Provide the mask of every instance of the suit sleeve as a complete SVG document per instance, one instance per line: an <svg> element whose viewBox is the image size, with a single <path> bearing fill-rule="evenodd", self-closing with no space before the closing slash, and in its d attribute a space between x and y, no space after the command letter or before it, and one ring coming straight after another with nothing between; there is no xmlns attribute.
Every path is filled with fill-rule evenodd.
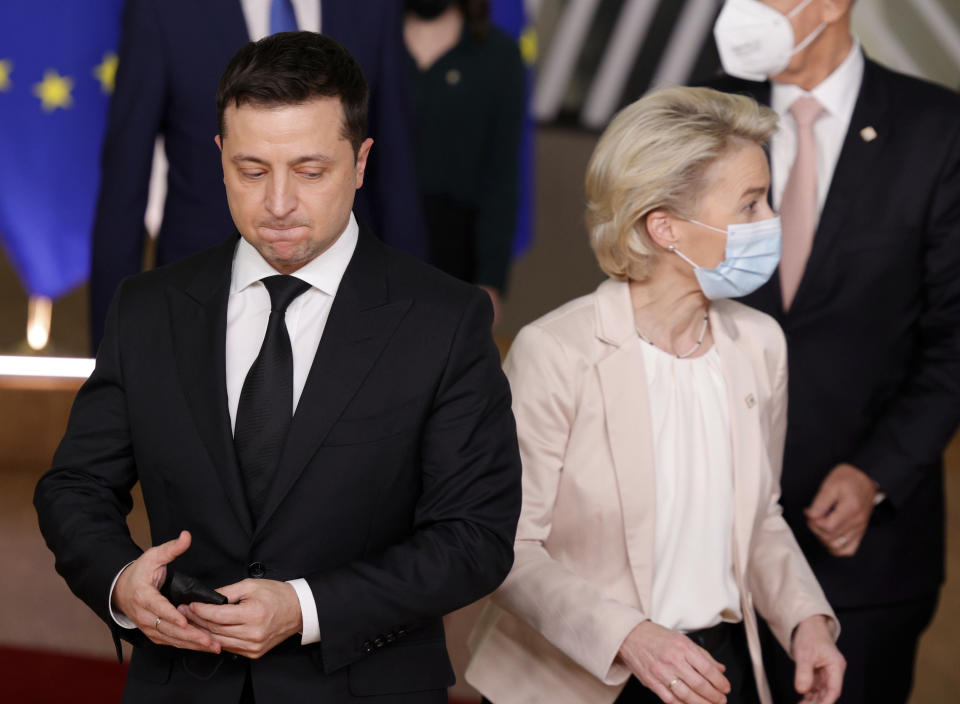
<svg viewBox="0 0 960 704"><path fill-rule="evenodd" d="M108 312L106 330L94 371L79 392L73 406L65 435L55 454L51 469L39 480L34 497L41 533L55 556L55 567L74 593L88 605L117 634L119 630L111 617L108 602L113 580L124 566L138 557L142 552L132 539L127 527L126 518L132 507L131 489L137 481L120 359L118 322L119 292ZM135 637L139 632L127 632L126 637Z"/></svg>
<svg viewBox="0 0 960 704"><path fill-rule="evenodd" d="M161 129L166 95L166 79L164 50L153 4L144 0L127 0L124 12L115 90L111 100L101 156L101 181L93 229L90 283L91 293L91 345L95 351L102 335L107 308L121 279L142 270L144 220L155 140Z"/></svg>
<svg viewBox="0 0 960 704"><path fill-rule="evenodd" d="M329 673L363 657L363 643L459 608L493 591L508 573L513 560L513 542L520 505L520 465L509 388L500 367L499 356L491 337L492 309L486 294L474 289L459 322L430 414L421 432L421 490L410 535L377 554L330 571L306 576L317 605L324 670Z"/></svg>
<svg viewBox="0 0 960 704"><path fill-rule="evenodd" d="M519 183L519 154L525 104L525 75L523 63L515 43L505 41L496 68L499 77L500 93L490 98L495 104L487 135L488 153L484 165L476 224L475 257L477 264L476 283L489 286L502 291L505 286L516 227Z"/></svg>
<svg viewBox="0 0 960 704"><path fill-rule="evenodd" d="M780 484L787 420L787 385L786 342L780 329L776 326L777 346L776 364L772 376L772 386L770 431L766 441L772 477L761 485L769 488L765 500L761 504L765 513L756 525L748 558L747 581L749 592L758 610L785 651L790 653L793 630L807 617L823 614L830 620L830 630L835 640L839 633L838 622L823 592L783 516L780 504Z"/></svg>
<svg viewBox="0 0 960 704"><path fill-rule="evenodd" d="M528 325L515 339L505 366L515 394L514 406L523 467L523 506L516 539L514 568L494 598L499 604L524 620L556 647L606 685L622 684L631 673L617 659L620 647L632 629L647 617L636 609L606 596L587 580L575 574L551 556L544 544L549 535L569 437L576 414L576 373L560 344L547 331Z"/></svg>
<svg viewBox="0 0 960 704"><path fill-rule="evenodd" d="M922 306L918 329L920 345L912 368L898 394L884 410L868 436L849 461L872 477L895 508L907 501L924 477L920 468L936 465L960 422L960 127L960 110L954 109L952 135L942 141L948 145L940 167L937 186L931 197L926 220Z"/></svg>

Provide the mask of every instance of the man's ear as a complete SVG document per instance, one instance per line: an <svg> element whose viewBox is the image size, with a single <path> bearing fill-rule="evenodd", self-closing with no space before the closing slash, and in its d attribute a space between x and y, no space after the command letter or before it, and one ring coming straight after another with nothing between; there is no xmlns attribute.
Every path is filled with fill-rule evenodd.
<svg viewBox="0 0 960 704"><path fill-rule="evenodd" d="M222 152L223 147L222 146L222 142L221 137L218 133L216 136L215 134L214 140L219 150Z"/></svg>
<svg viewBox="0 0 960 704"><path fill-rule="evenodd" d="M652 241L660 247L666 249L672 244L676 243L677 238L673 228L674 217L670 213L663 209L657 209L648 213L643 220L648 234Z"/></svg>
<svg viewBox="0 0 960 704"><path fill-rule="evenodd" d="M361 145L358 151L355 164L356 182L355 188L358 189L363 185L364 176L368 158L373 144L373 139L368 137Z"/></svg>

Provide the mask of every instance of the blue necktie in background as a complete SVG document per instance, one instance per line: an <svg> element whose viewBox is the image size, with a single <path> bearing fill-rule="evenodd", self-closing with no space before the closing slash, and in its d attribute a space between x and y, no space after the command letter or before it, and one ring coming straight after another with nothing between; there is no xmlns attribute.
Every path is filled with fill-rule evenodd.
<svg viewBox="0 0 960 704"><path fill-rule="evenodd" d="M270 10L270 33L274 34L279 32L296 31L298 28L296 17L291 0L272 0Z"/></svg>
<svg viewBox="0 0 960 704"><path fill-rule="evenodd" d="M0 240L28 295L58 298L89 278L90 239L99 179L100 150L117 64L116 56L123 0L48 0L44 2L0 2Z"/></svg>

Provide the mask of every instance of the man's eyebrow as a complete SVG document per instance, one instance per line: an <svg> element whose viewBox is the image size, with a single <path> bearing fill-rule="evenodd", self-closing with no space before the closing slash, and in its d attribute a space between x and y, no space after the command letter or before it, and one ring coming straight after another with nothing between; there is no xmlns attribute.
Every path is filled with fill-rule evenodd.
<svg viewBox="0 0 960 704"><path fill-rule="evenodd" d="M763 187L758 186L756 187L749 188L742 193L741 198L745 198L749 196L763 196L767 189Z"/></svg>
<svg viewBox="0 0 960 704"><path fill-rule="evenodd" d="M335 160L330 157L320 153L316 154L305 155L297 158L289 162L289 165L297 165L311 162L330 163ZM231 157L231 161L235 163L246 162L250 162L264 165L268 165L267 161L259 157L252 155L240 153Z"/></svg>

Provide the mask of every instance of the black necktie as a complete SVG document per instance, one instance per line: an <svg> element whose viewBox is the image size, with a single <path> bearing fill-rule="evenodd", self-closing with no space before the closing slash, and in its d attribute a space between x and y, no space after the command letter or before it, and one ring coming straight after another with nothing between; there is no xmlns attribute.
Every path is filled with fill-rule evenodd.
<svg viewBox="0 0 960 704"><path fill-rule="evenodd" d="M309 284L292 276L278 275L261 279L271 296L271 310L262 346L244 381L239 400L235 424L234 441L248 503L254 522L260 517L269 487L275 473L284 445L292 416L293 400L293 359L290 341L285 322L286 309L295 298L310 288Z"/></svg>

